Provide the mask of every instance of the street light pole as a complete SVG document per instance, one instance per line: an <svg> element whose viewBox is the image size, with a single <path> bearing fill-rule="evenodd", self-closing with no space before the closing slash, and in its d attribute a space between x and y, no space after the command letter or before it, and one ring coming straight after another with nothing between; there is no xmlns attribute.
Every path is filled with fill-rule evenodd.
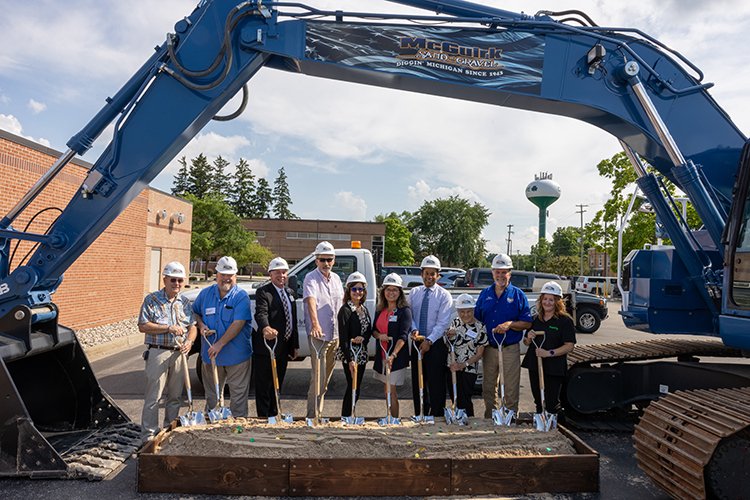
<svg viewBox="0 0 750 500"><path fill-rule="evenodd" d="M584 260L584 233L583 214L587 211L583 209L589 206L584 204L575 205L580 209L575 212L580 214L580 275L584 274L583 258Z"/></svg>

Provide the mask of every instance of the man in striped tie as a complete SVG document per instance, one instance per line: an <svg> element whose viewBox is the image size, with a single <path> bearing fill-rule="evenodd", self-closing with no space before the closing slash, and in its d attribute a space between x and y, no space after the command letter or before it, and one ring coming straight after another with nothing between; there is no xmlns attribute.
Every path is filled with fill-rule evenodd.
<svg viewBox="0 0 750 500"><path fill-rule="evenodd" d="M425 382L424 414L442 418L444 413L446 394L446 370L447 348L444 342L437 342L442 338L450 323L452 312L452 298L449 292L437 285L441 265L437 257L430 255L423 259L420 266L422 279L424 284L411 290L407 299L412 311L412 339L422 352ZM411 351L412 361L412 387L415 415L421 414L419 392L417 358L417 354L414 347ZM422 336L426 339L420 342L415 340L417 336Z"/></svg>
<svg viewBox="0 0 750 500"><path fill-rule="evenodd" d="M275 355L277 362L277 372L280 386L283 382L288 361L296 357L299 346L295 300L291 289L287 287L287 274L289 267L284 258L278 257L269 262L268 270L270 282L256 290L256 299L255 317L258 328L252 333L253 347L256 409L258 417L263 418L277 415L278 411L276 405L272 375L270 354L265 344L264 338L272 348L276 342Z"/></svg>

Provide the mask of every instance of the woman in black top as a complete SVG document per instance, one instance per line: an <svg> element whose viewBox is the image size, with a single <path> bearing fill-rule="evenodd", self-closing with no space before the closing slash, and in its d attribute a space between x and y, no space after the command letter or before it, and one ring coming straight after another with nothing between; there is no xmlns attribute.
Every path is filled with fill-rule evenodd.
<svg viewBox="0 0 750 500"><path fill-rule="evenodd" d="M546 282L536 303L536 311L532 323L532 328L527 333L523 340L528 349L521 365L529 370L529 378L537 414L541 414L545 409L549 414L556 415L560 409L560 395L567 368L567 353L572 351L576 342L574 322L566 310L563 300L561 287L555 282ZM546 408L542 408L539 378L537 363L540 359L543 364Z"/></svg>
<svg viewBox="0 0 750 500"><path fill-rule="evenodd" d="M339 346L339 354L341 358L347 382L347 388L344 394L341 417L350 417L352 409L352 379L356 362L357 366L357 379L356 400L358 401L360 393L361 383L368 358L367 345L372 335L372 322L366 304L367 291L365 278L360 272L354 272L347 278L343 305L338 312ZM352 345L360 349L356 360L353 356Z"/></svg>

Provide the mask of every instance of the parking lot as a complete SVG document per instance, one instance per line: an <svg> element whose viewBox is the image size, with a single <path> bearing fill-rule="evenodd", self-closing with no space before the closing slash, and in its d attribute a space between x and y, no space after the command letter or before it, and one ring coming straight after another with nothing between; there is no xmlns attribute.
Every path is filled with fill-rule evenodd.
<svg viewBox="0 0 750 500"><path fill-rule="evenodd" d="M586 432L578 435L600 453L600 493L571 495L564 498L622 498L660 499L666 498L636 466L630 436L626 434L613 434ZM119 499L146 498L175 499L184 497L179 495L165 494L138 495L135 490L136 464L134 459L130 459L117 471L104 481L96 483L81 481L4 479L1 484L4 498L21 500L52 496L75 498L97 498ZM135 422L140 422L144 382L142 354L143 346L128 347L91 363L102 386ZM309 360L291 364L283 388L282 403L285 412L291 412L297 417L304 417L310 368ZM648 334L626 330L617 314L618 303L611 303L610 316L596 333L590 335L578 334L578 343L585 344L622 342L654 338ZM362 399L357 408L358 415L372 418L385 416L385 406L382 385L366 373ZM325 407L325 416L338 419L345 385L344 377L339 365L334 372ZM522 370L520 411L527 412L534 410L525 369ZM399 391L403 418L413 414L409 380ZM194 392L198 406L202 406L203 391L193 373ZM482 397L474 397L475 412L481 415L483 410ZM250 412L254 416L254 405L251 399ZM197 495L190 498L213 498L209 496Z"/></svg>

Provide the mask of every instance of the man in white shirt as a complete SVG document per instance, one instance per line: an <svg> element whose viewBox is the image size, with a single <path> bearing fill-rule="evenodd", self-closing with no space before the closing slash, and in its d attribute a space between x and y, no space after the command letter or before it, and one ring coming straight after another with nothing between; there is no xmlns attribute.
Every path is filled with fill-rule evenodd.
<svg viewBox="0 0 750 500"><path fill-rule="evenodd" d="M331 243L324 241L316 246L315 252L317 268L305 276L303 290L303 300L306 326L310 348L312 369L311 380L308 393L307 418L316 418L316 393L319 397L317 402L319 414L323 413L324 398L335 364L335 353L338 346L338 333L337 314L343 304L344 288L338 275L332 271L335 261L335 250ZM318 352L320 352L323 366L319 375L317 375L319 368ZM317 377L320 386L316 392L315 381Z"/></svg>
<svg viewBox="0 0 750 500"><path fill-rule="evenodd" d="M449 292L436 284L439 277L440 262L437 257L430 255L423 259L420 266L424 285L412 289L409 294L408 301L412 311L412 340L416 346L412 351L412 386L415 414L421 414L419 392L417 358L415 348L419 348L422 353L425 382L424 415L443 416L445 405L447 348L444 342L440 341L448 327L452 316L452 298ZM414 340L418 335L426 337L424 341L418 342Z"/></svg>

